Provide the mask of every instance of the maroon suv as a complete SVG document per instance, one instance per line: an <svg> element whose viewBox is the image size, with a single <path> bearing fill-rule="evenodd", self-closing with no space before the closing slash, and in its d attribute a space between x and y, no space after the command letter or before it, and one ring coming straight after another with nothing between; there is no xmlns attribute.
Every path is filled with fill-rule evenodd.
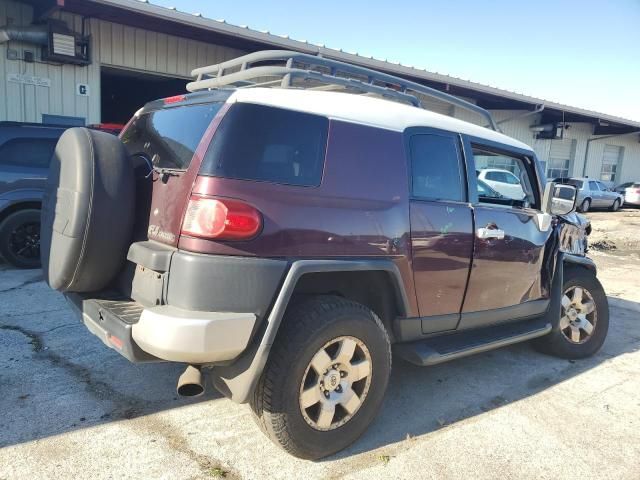
<svg viewBox="0 0 640 480"><path fill-rule="evenodd" d="M289 452L302 458L320 458L346 447L361 435L379 410L390 374L392 353L414 364L427 366L529 339L540 349L567 359L592 355L602 346L608 330L608 305L592 261L585 257L583 231L563 216L575 209L575 188L546 182L534 152L526 145L492 130L423 110L411 91L437 96L427 88L368 70L290 52L267 52L268 64L251 66L256 54L195 72L194 93L153 101L138 111L119 137L80 128L67 130L56 147L43 207L42 260L48 284L66 295L92 333L133 362L173 361L189 365L177 384L180 394L193 395L204 392L202 375L210 376L216 388L236 402L250 402L266 434ZM475 171L499 166L520 180L521 192L513 198L479 186ZM291 86L291 77L303 77L312 88L247 88L247 77L282 76L281 87ZM371 96L317 89L320 82ZM446 96L448 101L477 112L479 108ZM323 70L296 65L317 62ZM283 66L273 66L281 58L294 58ZM339 68L354 77L346 82Z"/></svg>

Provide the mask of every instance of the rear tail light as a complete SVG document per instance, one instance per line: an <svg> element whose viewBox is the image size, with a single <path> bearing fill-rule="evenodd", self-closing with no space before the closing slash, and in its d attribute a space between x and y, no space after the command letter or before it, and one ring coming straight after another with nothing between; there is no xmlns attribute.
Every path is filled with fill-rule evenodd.
<svg viewBox="0 0 640 480"><path fill-rule="evenodd" d="M227 240L248 240L258 234L262 227L262 217L258 210L242 201L230 199L217 199L192 195L189 202L182 228L182 233L186 235L210 239Z"/></svg>
<svg viewBox="0 0 640 480"><path fill-rule="evenodd" d="M631 192L636 194L640 194L640 188L636 188L638 189L631 189Z"/></svg>

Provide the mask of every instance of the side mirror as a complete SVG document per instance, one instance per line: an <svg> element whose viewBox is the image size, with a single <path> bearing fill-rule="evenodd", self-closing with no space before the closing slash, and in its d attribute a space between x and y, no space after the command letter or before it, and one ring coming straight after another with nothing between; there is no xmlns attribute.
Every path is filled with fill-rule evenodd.
<svg viewBox="0 0 640 480"><path fill-rule="evenodd" d="M577 190L573 185L557 184L553 182L548 182L545 187L542 209L544 213L548 213L554 215L565 215L574 211L576 206L577 194Z"/></svg>

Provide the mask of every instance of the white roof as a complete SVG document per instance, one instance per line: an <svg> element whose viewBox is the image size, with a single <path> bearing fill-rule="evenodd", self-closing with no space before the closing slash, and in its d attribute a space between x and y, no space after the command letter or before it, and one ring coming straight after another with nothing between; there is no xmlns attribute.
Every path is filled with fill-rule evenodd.
<svg viewBox="0 0 640 480"><path fill-rule="evenodd" d="M402 131L409 127L430 127L473 136L500 143L521 149L532 151L531 147L519 141L498 132L457 119L419 108L383 99L348 93L290 89L264 88L250 88L238 89L228 98L227 103L242 102L266 105L325 116L332 119L372 126L389 130Z"/></svg>

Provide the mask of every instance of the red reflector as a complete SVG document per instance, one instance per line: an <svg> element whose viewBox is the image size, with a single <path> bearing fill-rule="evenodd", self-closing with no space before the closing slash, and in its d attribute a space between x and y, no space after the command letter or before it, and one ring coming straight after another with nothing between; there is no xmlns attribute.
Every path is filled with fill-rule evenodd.
<svg viewBox="0 0 640 480"><path fill-rule="evenodd" d="M187 95L178 95L169 97L163 99L164 104L170 104L180 102L185 100L186 96Z"/></svg>
<svg viewBox="0 0 640 480"><path fill-rule="evenodd" d="M245 240L254 237L260 230L262 226L262 219L260 213L253 207L239 200L206 198L193 195L190 199L182 228L182 233L191 236L215 239L238 240Z"/></svg>
<svg viewBox="0 0 640 480"><path fill-rule="evenodd" d="M112 335L109 335L109 340L114 346L120 350L122 350L123 344L122 340L119 339L119 338Z"/></svg>

